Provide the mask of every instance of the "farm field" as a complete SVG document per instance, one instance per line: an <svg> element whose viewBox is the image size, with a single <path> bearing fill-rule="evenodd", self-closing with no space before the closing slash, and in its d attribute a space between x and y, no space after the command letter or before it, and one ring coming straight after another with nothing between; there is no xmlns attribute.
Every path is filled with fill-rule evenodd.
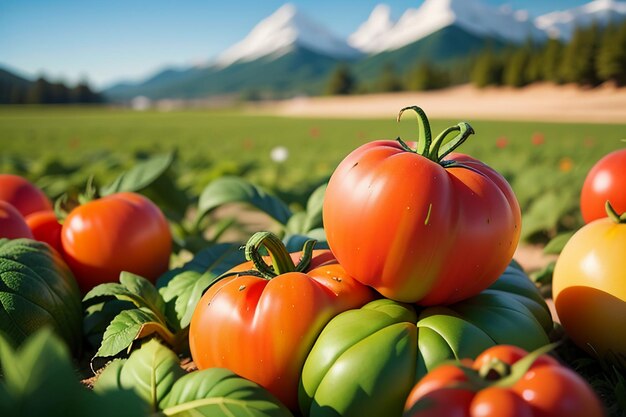
<svg viewBox="0 0 626 417"><path fill-rule="evenodd" d="M17 174L30 179L54 199L78 203L83 192L96 189L105 199L118 191L139 191L154 201L167 217L174 239L168 270L160 275L154 286L137 275L122 273L119 284L105 284L92 290L73 306L83 321L74 331L85 350L78 365L83 384L96 388L110 384L112 372L94 375L92 370L103 367L111 357L124 356L129 348L158 334L168 347L148 341L128 363L134 366L143 354L166 355L168 366L180 373L179 360L189 371L201 366L191 360L187 341L192 311L212 276L218 276L243 260L240 246L255 231L273 229L292 251L302 248L304 234L324 242L321 213L324 184L342 159L359 145L374 140L401 137L407 142L416 140L418 132L415 115L407 113L398 124L394 118L360 119L289 117L256 113L247 108L211 110L138 111L108 107L0 107L0 172ZM626 123L532 122L476 119L468 121L476 132L459 149L491 165L510 182L522 208L522 248L534 248L533 256L541 256L546 245L584 225L578 202L583 182L590 168L605 154L625 146ZM513 263L502 276L516 275L539 301L539 317L548 318L547 324L533 317L531 330L539 338L527 343L539 346L551 341L561 341L554 349L561 360L583 377L600 397L611 417L618 417L624 409L623 357L616 357L616 365L591 358L570 340L559 323L553 326L544 298L550 303L553 264L540 260L531 267L516 256L524 271ZM431 120L433 135L462 120L436 119ZM126 315L139 321L124 323L131 331L115 331ZM141 295L129 305L126 296L137 288ZM40 349L48 349L45 333L36 340ZM513 325L500 328L514 341L518 332L509 332ZM151 296L163 302L147 307ZM246 201L254 208L229 203ZM496 306L494 317L504 314ZM65 382L76 377L70 373ZM488 326L490 314L484 314ZM510 306L520 304L510 299Z"/></svg>
<svg viewBox="0 0 626 417"><path fill-rule="evenodd" d="M408 141L417 139L417 124L413 116L407 114L398 125L394 119L352 119L294 118L260 115L237 109L215 110L143 111L112 108L54 108L0 107L0 170L20 174L33 180L54 198L69 190L84 187L86 179L91 176L100 184L110 181L137 161L152 155L172 151L177 151L174 179L191 199L196 198L207 184L223 175L241 176L272 191L298 210L317 186L326 181L341 159L359 145L375 139L401 137ZM509 180L521 204L523 215L523 239L528 242L545 242L559 232L578 228L582 223L578 207L578 197L586 172L602 155L625 146L626 124L560 123L513 121L467 120L477 132L459 150L482 160L500 172ZM462 120L431 120L434 134ZM288 150L285 161L272 160L271 151L279 146Z"/></svg>

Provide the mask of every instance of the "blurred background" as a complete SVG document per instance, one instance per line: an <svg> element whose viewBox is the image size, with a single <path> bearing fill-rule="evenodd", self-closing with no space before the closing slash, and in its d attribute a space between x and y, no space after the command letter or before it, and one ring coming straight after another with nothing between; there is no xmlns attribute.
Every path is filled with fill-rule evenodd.
<svg viewBox="0 0 626 417"><path fill-rule="evenodd" d="M181 219L211 181L229 175L241 177L282 198L295 212L304 208L311 193L328 179L340 159L360 144L379 138L417 139L415 120L394 121L399 108L419 104L432 118L435 133L463 119L471 123L477 134L461 149L495 167L511 182L524 212L523 239L530 244L543 244L559 234L581 226L578 197L586 171L603 155L624 146L626 117L626 1L419 0L373 1L214 2L193 0L182 3L143 0L96 2L69 0L1 1L0 7L0 170L26 176L55 198L84 188L89 178L104 185L141 162L160 155L171 155L173 162L167 167L170 187L162 200Z"/></svg>

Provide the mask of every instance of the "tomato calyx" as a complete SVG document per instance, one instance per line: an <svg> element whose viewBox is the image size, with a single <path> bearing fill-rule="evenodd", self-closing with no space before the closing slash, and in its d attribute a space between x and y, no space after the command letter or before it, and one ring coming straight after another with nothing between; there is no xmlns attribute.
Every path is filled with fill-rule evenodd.
<svg viewBox="0 0 626 417"><path fill-rule="evenodd" d="M625 212L621 214L617 213L617 212L611 204L609 200L607 200L605 204L605 209L608 216L612 221L618 224L626 224L626 212Z"/></svg>
<svg viewBox="0 0 626 417"><path fill-rule="evenodd" d="M259 275L264 278L269 280L279 275L290 272L301 272L305 271L311 262L313 250L316 241L312 239L306 241L303 246L301 259L296 266L293 261L287 249L284 244L277 236L270 232L256 232L248 241L245 246L245 256L247 260L252 262L255 268L253 275ZM260 250L263 246L266 249L271 260L271 265L268 265L262 257Z"/></svg>
<svg viewBox="0 0 626 417"><path fill-rule="evenodd" d="M471 367L462 364L456 366L464 373L467 380L467 385L461 382L461 387L476 392L490 387L507 388L513 387L529 370L538 358L554 349L559 344L558 342L545 345L528 354L513 364L509 364L497 358L493 358L482 366L477 370Z"/></svg>
<svg viewBox="0 0 626 417"><path fill-rule="evenodd" d="M418 126L418 135L417 146L415 150L410 147L399 137L396 139L404 151L416 153L444 167L465 167L464 165L454 161L443 161L444 158L465 142L470 135L475 133L474 129L466 122L462 122L447 128L443 131L433 140L429 121L424 111L419 106L409 106L400 110L397 117L399 123L403 114L407 110L412 110L417 114ZM448 136L458 132L452 139Z"/></svg>

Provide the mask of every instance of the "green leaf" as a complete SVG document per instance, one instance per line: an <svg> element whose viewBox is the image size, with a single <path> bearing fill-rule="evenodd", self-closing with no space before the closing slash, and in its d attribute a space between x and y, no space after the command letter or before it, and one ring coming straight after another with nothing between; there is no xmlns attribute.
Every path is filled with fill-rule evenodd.
<svg viewBox="0 0 626 417"><path fill-rule="evenodd" d="M90 306L86 308L83 323L83 334L92 347L96 348L100 346L102 342L103 335L107 327L115 317L123 311L135 308L132 303L115 299Z"/></svg>
<svg viewBox="0 0 626 417"><path fill-rule="evenodd" d="M292 214L286 204L280 199L270 194L264 189L238 177L224 176L213 181L204 189L200 196L198 210L199 208L198 218L201 218L216 208L229 203L242 203L250 205L267 214L283 225L287 223Z"/></svg>
<svg viewBox="0 0 626 417"><path fill-rule="evenodd" d="M151 340L143 345L140 349L134 351L126 361L113 362L114 366L105 368L95 385L94 390L101 393L122 388L134 390L140 397L148 403L153 411L158 411L158 405L169 392L174 384L185 372L179 365L179 360L175 353L155 340Z"/></svg>
<svg viewBox="0 0 626 417"><path fill-rule="evenodd" d="M548 242L543 251L547 254L557 254L557 255L561 253L566 244L571 238L574 235L575 231L571 231L569 232L561 233L559 234Z"/></svg>
<svg viewBox="0 0 626 417"><path fill-rule="evenodd" d="M168 285L160 290L163 297L166 303L173 303L174 308L180 329L189 326L191 318L196 306L205 290L219 277L210 271L203 274L195 271L184 271L169 281Z"/></svg>
<svg viewBox="0 0 626 417"><path fill-rule="evenodd" d="M286 234L298 234L305 235L314 229L320 229L323 227L322 210L324 197L327 186L327 184L323 184L316 189L310 196L307 202L307 206L305 211L298 212L292 215L289 219L286 225Z"/></svg>
<svg viewBox="0 0 626 417"><path fill-rule="evenodd" d="M152 184L163 175L172 164L176 155L172 152L167 154L157 155L145 161L137 163L134 167L122 174L110 184L100 189L100 195L104 196L120 192L128 191L133 192L139 191L146 188Z"/></svg>
<svg viewBox="0 0 626 417"><path fill-rule="evenodd" d="M120 283L106 283L98 285L88 292L83 299L83 304L88 306L114 298L123 301L127 301L132 303L139 308L145 308L151 310L159 319L165 325L165 319L164 312L165 308L163 299L153 284L143 277L125 271L120 274Z"/></svg>
<svg viewBox="0 0 626 417"><path fill-rule="evenodd" d="M183 267L172 269L161 276L157 281L157 288L161 289L167 285L175 277L181 273L187 271L193 271L201 273L210 272L214 275L218 276L238 265L246 261L244 251L240 249L240 245L229 243L223 243L211 246L198 252L191 261L187 262Z"/></svg>
<svg viewBox="0 0 626 417"><path fill-rule="evenodd" d="M143 307L138 309L124 310L113 319L105 331L101 345L96 354L97 357L113 356L131 347L133 342L139 338L147 336L156 333L169 344L174 344L174 336L160 320L158 316L150 309Z"/></svg>
<svg viewBox="0 0 626 417"><path fill-rule="evenodd" d="M533 282L544 285L552 282L553 275L556 262L552 261L543 268L530 274L530 278Z"/></svg>
<svg viewBox="0 0 626 417"><path fill-rule="evenodd" d="M44 329L29 337L17 351L13 351L4 338L0 336L0 363L4 377L4 385L0 384L0 410L3 416L35 417L39 416L54 417L77 416L98 416L134 417L145 416L145 409L137 396L128 392L119 392L103 397L88 390L78 382L78 377L75 373L66 347L50 329Z"/></svg>
<svg viewBox="0 0 626 417"><path fill-rule="evenodd" d="M169 394L161 401L160 405L164 415L182 417L200 416L231 417L235 416L282 417L292 416L290 412L269 392L255 383L241 377L226 369L220 368L213 368L191 373L180 378L173 386Z"/></svg>
<svg viewBox="0 0 626 417"><path fill-rule="evenodd" d="M288 235L283 238L283 243L284 241L286 247L289 252L294 252L302 250L304 243L308 240L312 239L316 240L315 249L328 249L329 247L326 238L324 229L314 229L310 231L306 234L294 234Z"/></svg>

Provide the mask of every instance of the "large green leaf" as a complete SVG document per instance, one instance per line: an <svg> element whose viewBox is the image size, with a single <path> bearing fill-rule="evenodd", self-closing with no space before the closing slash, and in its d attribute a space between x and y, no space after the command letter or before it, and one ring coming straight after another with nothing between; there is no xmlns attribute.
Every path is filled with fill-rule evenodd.
<svg viewBox="0 0 626 417"><path fill-rule="evenodd" d="M149 404L153 411L158 411L158 405L169 392L174 384L185 372L179 365L179 360L175 353L155 340L150 340L139 349L135 350L126 361L113 361L114 366L109 366L104 370L94 386L94 390L99 393L123 389L132 389Z"/></svg>
<svg viewBox="0 0 626 417"><path fill-rule="evenodd" d="M111 322L104 333L102 343L96 354L98 357L112 356L116 355L126 349L130 349L133 343L136 339L148 336L156 333L169 344L174 344L176 338L172 333L153 311L144 307L137 309L125 310L118 314Z"/></svg>
<svg viewBox="0 0 626 417"><path fill-rule="evenodd" d="M193 312L203 293L211 284L217 280L218 276L209 271L203 274L198 272L189 270L181 273L173 278L166 287L161 288L161 293L166 303L173 303L173 307L175 312L179 327L183 329L189 326Z"/></svg>
<svg viewBox="0 0 626 417"><path fill-rule="evenodd" d="M98 395L88 390L80 384L65 346L57 336L49 329L43 329L28 338L17 351L13 351L5 339L0 336L0 365L4 378L0 382L0 415L16 417L33 417L98 416L134 417L145 416L146 409L139 398L129 391L119 391Z"/></svg>
<svg viewBox="0 0 626 417"><path fill-rule="evenodd" d="M161 289L167 285L175 277L181 273L187 271L193 271L201 273L210 272L214 275L218 276L245 261L245 255L243 250L240 250L240 245L229 243L221 243L209 247L198 252L193 259L181 267L170 270L157 279L157 288Z"/></svg>
<svg viewBox="0 0 626 417"><path fill-rule="evenodd" d="M98 285L88 292L83 299L83 303L87 306L91 305L114 298L123 301L131 302L139 308L144 308L152 311L158 317L161 322L165 323L165 303L161 296L153 284L143 277L125 271L120 274L120 283L106 283Z"/></svg>
<svg viewBox="0 0 626 417"><path fill-rule="evenodd" d="M85 309L83 323L83 334L92 347L97 348L101 345L104 332L114 318L123 311L135 308L135 305L127 301L111 300L89 306Z"/></svg>
<svg viewBox="0 0 626 417"><path fill-rule="evenodd" d="M567 243L575 233L573 230L569 232L561 233L556 236L550 240L544 249L544 253L549 254L556 254L556 255L560 254Z"/></svg>
<svg viewBox="0 0 626 417"><path fill-rule="evenodd" d="M233 203L242 203L250 205L267 214L283 225L287 223L292 214L286 204L280 199L270 194L264 189L238 177L225 176L217 179L210 183L202 192L199 200L198 213L199 219L211 211L226 204Z"/></svg>
<svg viewBox="0 0 626 417"><path fill-rule="evenodd" d="M176 155L173 152L154 156L147 160L138 163L132 168L122 174L110 184L101 188L100 195L105 196L119 192L128 191L135 192L146 188L152 184L163 175L172 164Z"/></svg>
<svg viewBox="0 0 626 417"><path fill-rule="evenodd" d="M191 373L180 378L172 387L171 391L160 403L164 415L182 417L202 416L213 417L288 417L292 414L272 395L266 390L255 383L241 377L226 369L220 368L213 368Z"/></svg>
<svg viewBox="0 0 626 417"><path fill-rule="evenodd" d="M324 197L327 186L327 184L323 184L316 189L310 196L307 202L306 210L301 212L296 213L287 221L286 230L287 234L307 234L314 229L319 229L323 227L322 210Z"/></svg>

